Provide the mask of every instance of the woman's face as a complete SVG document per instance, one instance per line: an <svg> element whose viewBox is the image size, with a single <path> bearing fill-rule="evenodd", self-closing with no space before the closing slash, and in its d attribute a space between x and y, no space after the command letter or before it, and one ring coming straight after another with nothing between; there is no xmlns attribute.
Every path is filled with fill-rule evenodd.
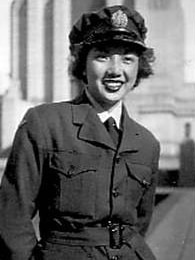
<svg viewBox="0 0 195 260"><path fill-rule="evenodd" d="M103 108L107 109L111 107L116 103L122 99L133 87L137 78L139 59L138 55L125 45L121 44L105 44L104 46L94 47L90 50L87 56L86 62L86 66L87 86L88 90L93 97Z"/></svg>

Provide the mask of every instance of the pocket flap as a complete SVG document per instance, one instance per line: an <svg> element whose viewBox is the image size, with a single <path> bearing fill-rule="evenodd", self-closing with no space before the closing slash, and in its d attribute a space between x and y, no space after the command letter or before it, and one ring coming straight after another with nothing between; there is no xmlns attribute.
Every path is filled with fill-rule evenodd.
<svg viewBox="0 0 195 260"><path fill-rule="evenodd" d="M135 179L142 185L146 187L149 187L151 183L152 176L152 172L151 168L145 165L137 164L135 164L127 162L128 173L130 177L134 178Z"/></svg>
<svg viewBox="0 0 195 260"><path fill-rule="evenodd" d="M49 167L65 175L65 176L70 178L76 175L86 172L92 171L96 171L98 163L98 157L90 156L92 155L84 154L70 151L65 151L61 152L56 152L51 155L50 160Z"/></svg>

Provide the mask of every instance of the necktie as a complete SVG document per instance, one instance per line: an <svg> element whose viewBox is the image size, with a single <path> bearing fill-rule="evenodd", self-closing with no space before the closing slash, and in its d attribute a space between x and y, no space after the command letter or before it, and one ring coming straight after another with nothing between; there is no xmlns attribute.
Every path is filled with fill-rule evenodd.
<svg viewBox="0 0 195 260"><path fill-rule="evenodd" d="M106 120L104 124L108 132L113 140L116 146L117 144L118 146L119 136L119 130L117 128L115 121L111 116L110 118Z"/></svg>

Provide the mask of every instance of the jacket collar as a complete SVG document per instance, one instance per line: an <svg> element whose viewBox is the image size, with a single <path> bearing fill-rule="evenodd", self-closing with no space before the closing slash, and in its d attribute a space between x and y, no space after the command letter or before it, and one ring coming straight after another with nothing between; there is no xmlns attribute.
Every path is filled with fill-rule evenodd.
<svg viewBox="0 0 195 260"><path fill-rule="evenodd" d="M98 116L93 108L87 100L84 94L82 97L76 100L72 104L73 124L77 125L81 128L78 133L78 138L85 141L94 143L98 143L104 146L106 146L114 150L117 150L112 140ZM136 122L129 118L128 114L125 108L123 106L123 130L121 142L119 149L119 152L133 151L137 151L140 146L140 136L141 134L137 126Z"/></svg>

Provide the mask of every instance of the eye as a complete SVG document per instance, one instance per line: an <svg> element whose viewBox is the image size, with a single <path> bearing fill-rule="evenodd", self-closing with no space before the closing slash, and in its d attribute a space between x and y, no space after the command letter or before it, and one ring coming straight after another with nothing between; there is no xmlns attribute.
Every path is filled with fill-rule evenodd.
<svg viewBox="0 0 195 260"><path fill-rule="evenodd" d="M98 52L98 54L97 52L95 56L96 60L101 61L106 61L108 58L108 54L104 52Z"/></svg>
<svg viewBox="0 0 195 260"><path fill-rule="evenodd" d="M134 55L130 54L127 54L123 56L123 61L128 64L135 63L137 59L138 58Z"/></svg>

